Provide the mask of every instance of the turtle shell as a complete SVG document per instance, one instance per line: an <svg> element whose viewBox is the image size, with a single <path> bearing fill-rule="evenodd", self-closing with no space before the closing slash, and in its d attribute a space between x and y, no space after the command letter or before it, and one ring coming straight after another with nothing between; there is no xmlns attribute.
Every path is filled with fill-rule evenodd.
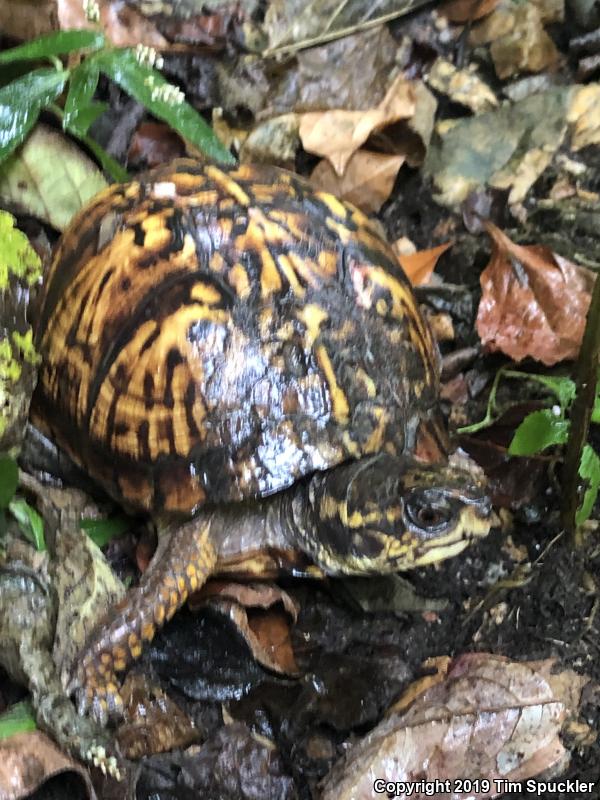
<svg viewBox="0 0 600 800"><path fill-rule="evenodd" d="M295 175L273 167L244 165L230 168L183 159L140 175L128 184L110 186L79 213L63 236L49 272L38 330L43 365L33 404L33 420L117 500L136 510L192 513L204 503L227 503L276 493L305 475L378 450L399 454L411 443L417 420L434 404L438 389L438 353L407 279L376 225L356 208L322 192L316 192Z"/></svg>

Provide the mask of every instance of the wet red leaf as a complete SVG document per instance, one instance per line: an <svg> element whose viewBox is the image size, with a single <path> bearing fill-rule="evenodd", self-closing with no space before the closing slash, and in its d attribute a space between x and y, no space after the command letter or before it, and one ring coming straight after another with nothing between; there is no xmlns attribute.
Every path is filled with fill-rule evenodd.
<svg viewBox="0 0 600 800"><path fill-rule="evenodd" d="M581 343L594 280L593 272L568 261L542 245L524 246L515 244L499 228L487 221L485 227L493 242L492 256L480 279L482 290L476 325L481 341L489 351L501 351L516 361L531 357L549 366L563 360L576 358Z"/></svg>

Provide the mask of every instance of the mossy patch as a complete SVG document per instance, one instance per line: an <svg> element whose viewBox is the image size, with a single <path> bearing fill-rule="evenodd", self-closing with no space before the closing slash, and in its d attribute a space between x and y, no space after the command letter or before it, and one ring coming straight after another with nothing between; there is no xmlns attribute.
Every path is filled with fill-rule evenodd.
<svg viewBox="0 0 600 800"><path fill-rule="evenodd" d="M42 266L41 259L31 246L26 236L19 230L14 227L15 221L14 217L7 212L0 211L0 291L5 290L9 287L10 278L14 276L31 286L42 278Z"/></svg>

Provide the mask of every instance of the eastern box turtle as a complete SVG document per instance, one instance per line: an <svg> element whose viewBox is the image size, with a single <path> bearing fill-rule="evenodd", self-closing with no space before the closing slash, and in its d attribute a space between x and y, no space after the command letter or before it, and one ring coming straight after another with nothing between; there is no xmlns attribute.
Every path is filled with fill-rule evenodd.
<svg viewBox="0 0 600 800"><path fill-rule="evenodd" d="M76 217L60 242L46 285L38 337L44 362L32 407L33 421L123 506L171 520L151 566L106 624L91 634L73 681L81 706L103 722L121 706L116 674L141 653L142 645L223 562L242 549L290 546L302 550L328 575L386 573L431 563L459 553L474 538L490 531L490 508L483 487L466 472L443 465L423 467L409 458L418 422L436 405L439 354L404 273L374 223L354 207L311 188L294 174L267 166L223 167L182 159L104 190Z"/></svg>

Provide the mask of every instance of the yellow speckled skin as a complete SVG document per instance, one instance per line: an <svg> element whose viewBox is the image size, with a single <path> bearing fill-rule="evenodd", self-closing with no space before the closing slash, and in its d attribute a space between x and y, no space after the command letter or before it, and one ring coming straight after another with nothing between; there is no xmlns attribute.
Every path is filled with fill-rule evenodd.
<svg viewBox="0 0 600 800"><path fill-rule="evenodd" d="M192 515L204 507L228 504L278 493L308 474L380 451L395 457L412 447L417 423L434 405L438 392L438 353L407 279L376 225L357 209L325 193L315 193L301 178L276 168L244 165L230 169L183 159L101 192L74 220L59 244L47 281L38 334L43 363L32 407L33 421L115 498L128 508L151 513ZM82 702L101 719L119 706L115 677L213 569L217 557L204 523L175 535L163 559L88 646L75 684L85 686Z"/></svg>

